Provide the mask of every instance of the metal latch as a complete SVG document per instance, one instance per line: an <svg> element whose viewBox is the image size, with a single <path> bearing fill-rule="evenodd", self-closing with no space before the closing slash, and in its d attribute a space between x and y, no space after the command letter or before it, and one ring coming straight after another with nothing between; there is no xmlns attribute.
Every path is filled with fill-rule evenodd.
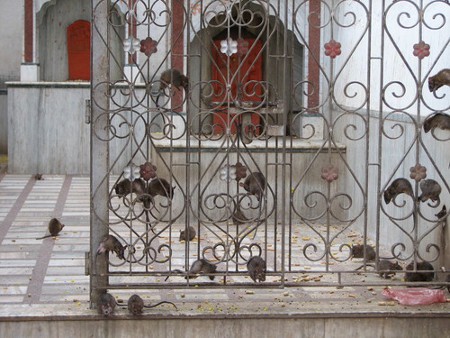
<svg viewBox="0 0 450 338"><path fill-rule="evenodd" d="M90 124L91 122L91 103L90 99L86 99L85 102L85 122L86 124Z"/></svg>
<svg viewBox="0 0 450 338"><path fill-rule="evenodd" d="M85 252L85 275L88 276L90 275L90 252Z"/></svg>

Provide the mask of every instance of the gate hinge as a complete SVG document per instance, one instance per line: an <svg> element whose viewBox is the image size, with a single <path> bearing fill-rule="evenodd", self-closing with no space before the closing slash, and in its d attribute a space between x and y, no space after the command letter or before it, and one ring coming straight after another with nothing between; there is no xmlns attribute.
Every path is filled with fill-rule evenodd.
<svg viewBox="0 0 450 338"><path fill-rule="evenodd" d="M85 102L85 122L86 124L90 124L91 122L91 103L90 99L86 99Z"/></svg>
<svg viewBox="0 0 450 338"><path fill-rule="evenodd" d="M85 252L85 275L88 276L90 275L90 252Z"/></svg>

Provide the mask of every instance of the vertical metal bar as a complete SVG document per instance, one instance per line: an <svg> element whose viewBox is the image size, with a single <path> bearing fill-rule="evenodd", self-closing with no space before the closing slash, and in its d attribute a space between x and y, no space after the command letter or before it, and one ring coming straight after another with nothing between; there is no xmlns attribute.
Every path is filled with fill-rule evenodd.
<svg viewBox="0 0 450 338"><path fill-rule="evenodd" d="M414 202L413 216L414 228L414 237L413 241L414 245L414 248L418 248L418 244L419 240L419 230L420 202L415 195ZM417 121L420 121L420 109L421 101L419 95L421 95L421 91L419 91L419 85L421 81L422 77L422 59L417 58L418 66L418 70L416 86L416 96L417 108L416 115ZM415 153L416 163L420 163L420 149L421 145L418 139L420 132L421 127L420 123L416 123L414 132L415 134ZM423 41L423 17L422 15L418 23L419 35L418 41ZM415 188L416 194L419 190L419 182L415 179ZM423 1L421 0L418 5L421 13L423 13ZM414 260L418 259L418 249L415 249L414 255L415 259Z"/></svg>
<svg viewBox="0 0 450 338"><path fill-rule="evenodd" d="M370 90L367 91L366 111L367 125L365 141L366 150L365 159L365 176L364 189L365 189L363 206L364 210L363 218L364 226L364 245L368 245L367 241L368 235L368 201L369 179L369 161L370 159L369 154L371 154L370 149L370 127L371 123L370 105L371 99L370 94ZM369 85L371 82L371 67L372 63L371 54L372 20L372 3L370 0L369 5L369 15L368 19L370 23L369 23L367 32L368 36L367 55L367 84ZM376 242L375 249L378 253L379 248L379 244L380 243ZM367 262L366 252L364 249L364 262ZM364 266L364 270L367 268Z"/></svg>
<svg viewBox="0 0 450 338"><path fill-rule="evenodd" d="M383 100L379 98L379 105L378 109L379 113L378 120L378 153L377 180L377 197L376 220L376 240L377 250L378 250L380 238L381 207L381 186L382 156L383 116ZM385 29L385 1L383 0L382 5L381 11L382 19L382 26L380 32L381 39L380 48L381 55L380 56L380 65L379 88L379 93L382 94L384 75L383 71L384 69L384 63L383 59L385 46L384 47ZM371 9L373 12L373 7Z"/></svg>
<svg viewBox="0 0 450 338"><path fill-rule="evenodd" d="M287 83L286 75L283 81L284 102L282 118L282 124L285 131L282 140L282 151L281 155L282 159L282 170L281 174L282 178L281 183L281 196L284 196L281 200L282 227L281 232L282 239L281 240L281 252L282 286L285 282L286 262L285 252L286 254L286 243L285 239L286 233L286 182L286 163L287 159L286 150L286 134L288 119L288 114L290 109L294 104L292 96L286 94L291 87L291 83L293 79L293 73L291 65L291 54L289 54L288 41L288 25L283 25L283 68L283 74L289 74L288 80L291 82ZM284 20L287 24L288 20L288 2L285 0L284 15ZM290 49L292 54L294 48L293 44ZM274 179L278 182L277 178Z"/></svg>
<svg viewBox="0 0 450 338"><path fill-rule="evenodd" d="M327 193L326 198L327 202L326 227L326 271L328 271L330 265L331 249L330 239L331 239L331 186L331 182L327 182ZM327 149L328 165L332 166L332 135L333 131L328 127L327 130L325 137L326 137ZM333 111L332 113L333 103L331 98L328 105L323 104L323 116L325 120L328 118L328 125L333 126ZM330 60L329 77L330 81L327 96L333 91L335 82L334 62ZM330 30L331 28L330 36L332 41L334 38L335 17L333 13L330 20ZM318 22L320 28L320 20L321 6L320 2L314 5L317 6L318 15L316 25ZM325 93L319 93L317 104L318 107L325 96ZM320 49L315 45L315 54L318 60L320 60ZM319 32L314 38L322 36L318 27ZM332 7L334 12L335 6L334 1L332 1ZM320 83L320 74L319 72L317 83ZM311 0L311 7L315 1ZM312 39L310 35L308 39ZM320 69L320 65L316 66ZM312 26L315 26L311 23Z"/></svg>
<svg viewBox="0 0 450 338"><path fill-rule="evenodd" d="M91 135L91 196L90 262L91 266L90 287L90 306L94 308L100 293L108 286L107 263L105 259L96 259L96 250L103 237L108 234L109 213L107 200L109 183L108 167L109 159L109 144L104 140L108 139L109 104L108 95L104 92L108 89L109 77L108 46L109 37L108 32L108 26L109 0L92 0L92 20L91 73L91 92L92 112Z"/></svg>

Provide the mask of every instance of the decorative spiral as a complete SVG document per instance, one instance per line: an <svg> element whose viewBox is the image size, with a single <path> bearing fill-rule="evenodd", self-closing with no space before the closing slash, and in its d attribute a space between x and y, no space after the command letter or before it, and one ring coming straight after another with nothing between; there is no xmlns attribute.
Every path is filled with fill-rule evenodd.
<svg viewBox="0 0 450 338"><path fill-rule="evenodd" d="M144 252L145 254L149 259L148 263L146 264L149 265L155 263L164 263L169 261L172 257L172 249L169 245L165 244L161 244L157 249L149 245L144 248ZM158 259L158 256L161 256L164 250L168 250L168 255L165 256Z"/></svg>

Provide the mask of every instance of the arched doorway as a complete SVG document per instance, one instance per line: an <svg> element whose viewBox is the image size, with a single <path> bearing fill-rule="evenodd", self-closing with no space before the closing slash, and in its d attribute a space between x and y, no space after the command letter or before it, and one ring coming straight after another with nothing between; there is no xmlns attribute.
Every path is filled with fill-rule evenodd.
<svg viewBox="0 0 450 338"><path fill-rule="evenodd" d="M243 125L250 125L249 132L257 136L269 126L282 124L282 113L287 112L288 120L287 135L293 135L289 123L301 108L303 91L294 88L303 81L304 51L294 32L285 28L283 22L275 16L269 15L265 9L258 5L247 4L248 11L239 10L239 5L233 6L228 16L220 12L209 20L207 26L198 30L189 43L188 76L192 84L189 101L190 123L192 134L213 135L224 134L223 125L234 118L230 114L225 118L226 114L240 111L246 121ZM229 41L237 44L237 52L227 55L221 52L221 42ZM240 42L248 43L249 56L241 55ZM233 78L235 62L240 65L240 74ZM235 127L241 120L229 125L231 133L236 133ZM224 98L226 90L224 82L229 86L229 98ZM241 76L249 68L249 72L246 79ZM230 67L227 73L222 70L226 64ZM243 84L238 79L247 80ZM287 54L287 58L279 57ZM254 113L260 116L258 120ZM242 105L237 108L236 103ZM251 89L256 89L253 94ZM251 119L247 118L252 113ZM245 87L248 82L252 83Z"/></svg>

